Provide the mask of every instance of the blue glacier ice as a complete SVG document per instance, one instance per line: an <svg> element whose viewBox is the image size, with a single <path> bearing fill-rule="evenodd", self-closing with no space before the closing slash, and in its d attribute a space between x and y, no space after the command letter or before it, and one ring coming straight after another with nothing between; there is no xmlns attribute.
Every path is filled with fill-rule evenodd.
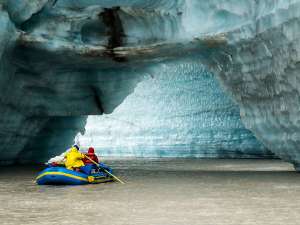
<svg viewBox="0 0 300 225"><path fill-rule="evenodd" d="M194 59L185 59L158 64L147 69L144 81L138 84L134 92L126 98L122 104L115 109L113 113L100 116L90 116L87 121L85 134L76 138L84 149L94 145L98 154L102 156L117 157L198 157L239 158L250 157L255 158L272 157L271 153L256 139L250 131L245 128L240 119L239 108L222 89L212 74Z"/></svg>
<svg viewBox="0 0 300 225"><path fill-rule="evenodd" d="M182 112L188 114L195 110L198 103L200 108L209 106L200 101L212 102L211 107L215 107L218 102L227 103L223 98L232 99L235 109L231 114L226 110L213 112L207 121L195 125L194 120L204 118L200 116L191 116L187 123L177 118L178 123L173 124L166 119L166 125L162 127L162 135L173 134L167 130L171 127L182 128L179 136L187 138L180 143L191 143L195 146L201 142L191 141L191 136L197 137L211 124L211 128L205 130L214 136L204 135L207 142L211 144L206 155L220 156L227 149L231 156L240 156L247 150L264 152L268 149L277 156L293 164L299 171L300 155L299 147L300 141L299 103L300 89L299 79L300 51L300 0L212 0L208 1L190 0L42 0L0 0L0 125L0 163L39 162L44 158L63 151L71 144L75 135L79 132L83 133L87 115L103 115L108 121L125 106L130 103L132 111L128 116L138 120L139 107L131 98L142 104L137 96L141 87L156 80L161 82L160 90L166 87L165 97L160 91L161 97L150 91L152 87L144 87L142 93L148 93L154 108L172 92L172 86L187 84L196 92L201 90L201 85L195 87L193 82L179 82L179 70L186 66L190 72L188 76L197 76L206 77L202 73L204 66L219 84L217 89L201 98L183 98L186 93L179 96L178 101L191 106L181 111L172 111L173 115ZM175 142L173 148L184 153L196 149L200 151L200 147L178 147ZM224 147L218 149L214 143L225 138ZM170 69L161 75L157 70L162 70L165 64ZM221 129L216 128L221 124L227 133L222 135ZM147 111L144 116L159 119ZM222 114L224 123L215 122ZM174 82L167 81L169 76L173 76ZM171 138L163 139L170 142L165 145L170 147ZM161 113L168 113L160 106ZM233 141L238 135L240 142ZM189 59L195 60L191 64L187 63ZM164 141L155 141L163 146ZM150 152L155 152L152 144ZM155 122L145 125L151 127ZM113 137L122 137L121 133ZM89 129L84 137L89 136ZM223 94L217 95L221 89ZM188 134L189 129L194 131Z"/></svg>

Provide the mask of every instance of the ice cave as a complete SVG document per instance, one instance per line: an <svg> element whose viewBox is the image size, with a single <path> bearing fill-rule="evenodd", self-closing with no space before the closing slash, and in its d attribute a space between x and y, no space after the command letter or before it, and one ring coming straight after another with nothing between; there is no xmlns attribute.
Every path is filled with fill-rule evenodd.
<svg viewBox="0 0 300 225"><path fill-rule="evenodd" d="M73 143L75 137L85 146L94 145L104 156L155 157L263 158L279 158L293 164L296 170L300 168L300 120L298 116L300 109L300 0L212 0L208 1L188 0L0 0L0 91L1 95L0 158L1 164L28 163L37 163L62 152Z"/></svg>

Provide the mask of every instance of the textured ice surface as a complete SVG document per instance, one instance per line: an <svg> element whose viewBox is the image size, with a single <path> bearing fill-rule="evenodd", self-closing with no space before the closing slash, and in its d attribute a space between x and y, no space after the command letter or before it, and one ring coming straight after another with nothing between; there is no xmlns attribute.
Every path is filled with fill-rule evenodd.
<svg viewBox="0 0 300 225"><path fill-rule="evenodd" d="M239 105L243 122L266 147L282 158L293 163L297 166L300 161L299 147L300 139L299 107L300 15L300 0L212 0L208 1L190 0L123 0L82 0L78 1L66 0L0 0L0 71L1 153L1 159L11 162L21 160L28 146L40 146L31 142L44 134L46 128L51 121L51 117L73 117L92 114L110 113L133 91L135 87L144 77L145 71L154 64L158 65L175 59L180 60L187 57L196 57L200 63L209 67L225 89ZM85 118L80 118L83 123Z"/></svg>
<svg viewBox="0 0 300 225"><path fill-rule="evenodd" d="M103 156L113 156L120 157L124 156L137 157L218 157L222 158L231 157L264 157L270 154L256 139L250 131L245 129L240 119L239 108L223 91L213 76L196 60L191 59L187 60L178 60L153 66L148 69L145 80L138 84L134 92L111 114L99 116L89 116L85 134L79 138L82 147L94 146L99 154Z"/></svg>
<svg viewBox="0 0 300 225"><path fill-rule="evenodd" d="M296 0L289 1L258 1L253 7L249 7L249 12L253 9L252 17L249 17L248 21L241 26L227 31L226 35L230 44L214 53L210 56L215 60L209 62L205 60L212 67L222 83L240 105L242 119L246 126L255 133L256 137L260 139L264 144L280 157L297 165L300 160L299 143L300 143L299 100L300 85L299 80L300 44L300 1ZM224 1L224 8L229 12L233 12L236 7L228 1Z"/></svg>

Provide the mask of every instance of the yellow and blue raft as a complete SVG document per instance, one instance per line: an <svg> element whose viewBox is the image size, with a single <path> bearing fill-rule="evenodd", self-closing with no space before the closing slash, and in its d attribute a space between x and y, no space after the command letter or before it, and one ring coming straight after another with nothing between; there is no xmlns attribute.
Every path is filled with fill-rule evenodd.
<svg viewBox="0 0 300 225"><path fill-rule="evenodd" d="M36 179L36 183L39 185L76 185L93 184L109 182L113 181L113 178L109 175L104 172L101 171L96 173L90 174L88 174L67 169L64 167L48 167L39 173Z"/></svg>

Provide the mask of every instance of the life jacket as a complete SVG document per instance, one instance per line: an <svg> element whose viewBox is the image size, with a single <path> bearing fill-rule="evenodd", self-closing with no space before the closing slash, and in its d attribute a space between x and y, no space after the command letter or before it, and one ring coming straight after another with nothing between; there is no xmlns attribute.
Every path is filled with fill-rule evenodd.
<svg viewBox="0 0 300 225"><path fill-rule="evenodd" d="M88 151L85 155L89 157L91 159L97 163L99 163L99 160L97 156L95 155L94 148L90 147L88 150ZM94 164L92 161L87 158L84 158L83 162L85 163L83 164Z"/></svg>

